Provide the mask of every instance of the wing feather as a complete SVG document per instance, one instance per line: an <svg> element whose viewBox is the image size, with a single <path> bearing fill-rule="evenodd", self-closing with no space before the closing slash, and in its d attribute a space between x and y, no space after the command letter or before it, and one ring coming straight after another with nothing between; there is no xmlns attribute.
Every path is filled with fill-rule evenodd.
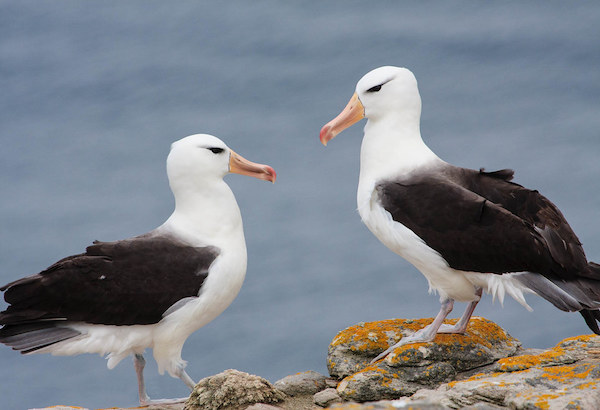
<svg viewBox="0 0 600 410"><path fill-rule="evenodd" d="M85 253L64 258L40 273L13 282L3 287L5 300L11 305L0 315L0 321L3 325L57 319L71 321L82 321L87 323L113 325L152 324L161 320L163 314L173 305L182 299L197 296L208 274L209 268L220 252L216 247L192 247L167 237L143 236L116 242L96 242L87 248Z"/></svg>

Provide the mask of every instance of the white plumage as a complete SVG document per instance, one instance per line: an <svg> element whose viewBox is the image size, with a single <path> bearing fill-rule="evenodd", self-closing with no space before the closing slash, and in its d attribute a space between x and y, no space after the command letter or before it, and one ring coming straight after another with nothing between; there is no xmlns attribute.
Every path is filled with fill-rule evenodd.
<svg viewBox="0 0 600 410"><path fill-rule="evenodd" d="M143 379L144 349L152 349L160 373L167 372L174 377L180 378L192 389L195 384L184 370L186 363L181 356L183 344L191 334L214 319L228 307L240 291L246 273L247 257L241 214L233 193L222 178L229 172L239 173L274 182L277 175L271 167L248 161L231 150L219 138L199 133L173 143L167 161L169 183L175 198L175 211L161 226L144 235L115 243L99 243L89 247L86 253L60 261L42 273L10 283L3 288L9 308L0 314L0 341L24 353L50 353L56 355L72 355L84 353L107 355L109 368L113 368L125 357L133 355L138 376L140 404L152 403L146 394ZM70 304L68 292L64 297L70 307L65 308L51 296L62 286L83 294L72 295L74 302ZM33 307L40 317L27 316L32 295L40 300L39 305ZM99 307L89 312L76 301L87 298ZM102 312L102 298L115 298L106 301L106 307L115 311ZM54 283L47 286L45 278L53 279Z"/></svg>
<svg viewBox="0 0 600 410"><path fill-rule="evenodd" d="M428 280L430 290L439 293L442 308L433 323L410 338L405 338L375 359L383 357L397 346L408 343L432 340L437 332L464 333L470 317L484 290L502 302L505 295L509 295L529 310L523 293L537 293L563 310L580 312L592 330L600 334L596 321L600 319L600 266L586 260L581 244L558 209L536 191L529 190L511 182L513 171L503 170L489 173L452 166L441 159L423 142L420 131L421 101L415 77L408 69L386 66L371 71L358 81L354 95L341 113L321 129L320 140L325 145L340 132L363 118L367 118L360 154L360 172L357 196L358 210L363 222L378 239L390 249L413 264ZM456 301L469 302L466 312L454 327L441 325Z"/></svg>

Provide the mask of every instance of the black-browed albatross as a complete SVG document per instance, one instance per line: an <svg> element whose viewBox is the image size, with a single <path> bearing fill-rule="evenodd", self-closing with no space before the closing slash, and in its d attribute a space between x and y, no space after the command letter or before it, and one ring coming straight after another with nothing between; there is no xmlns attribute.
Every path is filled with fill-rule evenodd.
<svg viewBox="0 0 600 410"><path fill-rule="evenodd" d="M192 333L214 319L228 307L238 294L246 274L247 256L241 216L234 194L222 178L229 172L246 175L273 182L277 175L270 166L250 162L234 152L218 138L205 134L196 134L173 143L167 160L167 172L170 186L175 198L175 211L161 226L143 235L114 242L94 242L84 253L64 258L40 273L14 281L2 287L8 308L0 314L0 341L23 353L51 353L57 355L72 355L84 353L97 353L108 356L108 367L113 368L125 357L133 354L138 383L140 405L180 400L150 400L146 393L143 377L144 349L151 348L161 374L166 371L193 389L194 383L184 370L186 363L181 357L182 345Z"/></svg>
<svg viewBox="0 0 600 410"><path fill-rule="evenodd" d="M479 171L457 167L443 161L424 144L420 132L421 101L416 80L412 72L404 68L385 66L369 72L358 81L354 94L344 110L321 129L320 140L325 145L339 133L363 118L367 118L360 154L360 172L357 196L358 210L363 221L375 236L390 249L412 263L427 279L431 290L438 291L442 307L433 323L411 336L404 338L374 359L383 358L397 347L408 343L432 341L437 333L464 333L483 290L502 300L506 293L530 310L522 293L532 291L564 311L579 311L592 331L600 335L600 265L587 260L580 242L557 207L539 193L512 182L513 171L507 169L494 172ZM452 310L454 301L469 302L466 311L453 327L442 322Z"/></svg>

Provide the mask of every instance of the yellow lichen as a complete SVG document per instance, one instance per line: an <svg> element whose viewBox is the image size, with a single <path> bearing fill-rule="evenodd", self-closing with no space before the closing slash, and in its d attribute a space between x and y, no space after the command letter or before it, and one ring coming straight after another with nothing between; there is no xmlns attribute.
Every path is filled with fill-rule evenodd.
<svg viewBox="0 0 600 410"><path fill-rule="evenodd" d="M460 383L479 380L486 377L491 377L502 374L503 373L494 373L490 374L486 373L477 373L464 380L457 380L449 382L448 385L449 388L453 388L455 386L459 383Z"/></svg>
<svg viewBox="0 0 600 410"><path fill-rule="evenodd" d="M354 343L359 345L353 349L363 350L385 350L388 346L388 337L386 333L395 332L402 326L404 321L399 319L394 319L390 320L385 320L376 322L364 323L350 327L338 333L332 342L332 346Z"/></svg>
<svg viewBox="0 0 600 410"><path fill-rule="evenodd" d="M381 351L387 349L391 343L396 343L402 338L402 329L415 332L430 324L433 318L407 320L403 319L394 319L363 323L350 327L337 334L330 346L350 345L350 349L356 351ZM480 317L473 317L470 322L467 331L464 335L450 334L438 334L434 340L435 344L459 346L463 348L479 344L490 348L495 341L501 341L513 346L513 340L496 324ZM404 350L412 348L416 344L408 344L401 347L395 353L400 354ZM456 318L443 322L450 325L456 323Z"/></svg>
<svg viewBox="0 0 600 410"><path fill-rule="evenodd" d="M543 394L536 397L537 400L536 400L535 404L542 409L549 409L550 405L549 400L552 400L560 397L562 395L560 394Z"/></svg>
<svg viewBox="0 0 600 410"><path fill-rule="evenodd" d="M583 383L580 384L574 387L581 390L589 388L594 389L594 390L597 389L597 381L589 381L591 382Z"/></svg>
<svg viewBox="0 0 600 410"><path fill-rule="evenodd" d="M567 342L588 342L592 339L597 338L597 335L593 334L589 334L591 335L582 335L566 338L559 343L561 344Z"/></svg>
<svg viewBox="0 0 600 410"><path fill-rule="evenodd" d="M530 354L504 358L498 360L499 370L509 372L524 370L533 367L540 367L552 365L560 363L563 360L569 360L565 357L566 353L561 347L557 346L555 348L539 354L535 355Z"/></svg>
<svg viewBox="0 0 600 410"><path fill-rule="evenodd" d="M540 376L542 377L560 382L570 381L574 379L583 379L589 376L589 373L593 370L594 366L591 364L584 363L579 365L572 365L549 367L544 369L544 373Z"/></svg>

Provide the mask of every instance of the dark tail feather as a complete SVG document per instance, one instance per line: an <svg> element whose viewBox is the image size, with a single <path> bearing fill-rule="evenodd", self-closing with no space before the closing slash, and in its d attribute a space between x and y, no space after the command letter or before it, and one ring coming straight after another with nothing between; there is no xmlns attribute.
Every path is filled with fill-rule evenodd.
<svg viewBox="0 0 600 410"><path fill-rule="evenodd" d="M600 322L600 311L598 310L585 309L580 311L580 312L589 328L596 334L600 335L600 329L597 322ZM589 262L586 276L592 278L596 279L600 279L600 264L593 262Z"/></svg>
<svg viewBox="0 0 600 410"><path fill-rule="evenodd" d="M560 310L573 312L585 309L594 310L600 308L600 281L583 278L578 278L568 281L556 279L551 279L535 273L525 273L515 276L523 285L536 293L553 304Z"/></svg>
<svg viewBox="0 0 600 410"><path fill-rule="evenodd" d="M583 317L586 323L591 330L596 334L600 335L600 329L597 322L600 321L600 310L592 310L584 309L579 312Z"/></svg>
<svg viewBox="0 0 600 410"><path fill-rule="evenodd" d="M568 281L564 280L547 278L541 275L533 273L525 273L516 277L525 286L553 304L559 309L572 312L579 311L589 328L595 333L600 335L600 329L598 325L600 321L600 280L587 277L579 277ZM589 277L596 273L600 276L600 265L590 262L588 270Z"/></svg>
<svg viewBox="0 0 600 410"><path fill-rule="evenodd" d="M38 322L22 324L6 325L0 329L0 342L9 346L14 350L20 351L23 354L31 353L35 351L51 345L68 339L80 335L80 332L67 327L60 326L55 322L50 321L48 322Z"/></svg>

